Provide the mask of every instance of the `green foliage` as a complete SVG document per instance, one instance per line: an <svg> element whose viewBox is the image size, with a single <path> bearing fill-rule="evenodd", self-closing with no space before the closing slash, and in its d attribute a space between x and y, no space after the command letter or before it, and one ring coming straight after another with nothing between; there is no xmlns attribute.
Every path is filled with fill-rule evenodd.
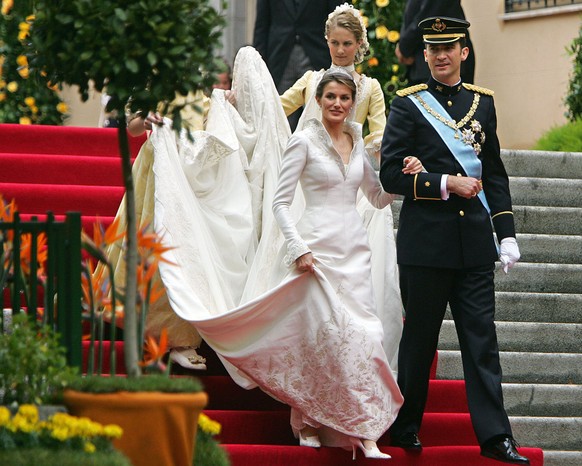
<svg viewBox="0 0 582 466"><path fill-rule="evenodd" d="M54 86L50 86L47 80L38 69L29 69L26 57L26 45L29 39L27 31L33 21L29 16L33 13L32 0L26 1L16 1L12 7L5 2L0 17L0 123L41 124L48 124L55 125L62 124L64 114L67 110L66 106L61 100Z"/></svg>
<svg viewBox="0 0 582 466"><path fill-rule="evenodd" d="M75 390L92 393L111 393L119 391L127 391L131 392L146 391L155 391L171 393L196 393L202 391L202 387L201 383L198 379L190 377L170 377L160 374L153 374L137 378L115 377L89 376L77 379L71 382L69 387Z"/></svg>
<svg viewBox="0 0 582 466"><path fill-rule="evenodd" d="M32 449L24 449L4 451L0 451L0 464L15 466L28 466L32 465L53 466L131 466L131 462L120 452L116 450L108 452L97 452L90 454L80 451L56 451L38 448Z"/></svg>
<svg viewBox="0 0 582 466"><path fill-rule="evenodd" d="M5 404L15 403L19 404L30 403L40 404L53 402L59 399L62 392L75 377L77 373L75 369L67 366L66 349L60 344L59 335L48 326L39 324L23 314L18 314L13 317L11 333L0 334L0 403Z"/></svg>
<svg viewBox="0 0 582 466"><path fill-rule="evenodd" d="M212 434L205 432L199 427L197 431L197 437L195 455L193 466L228 466L230 463L229 457L225 449L220 446L219 442L213 438Z"/></svg>
<svg viewBox="0 0 582 466"><path fill-rule="evenodd" d="M569 55L573 57L573 71L570 79L567 97L566 96L565 102L568 108L567 116L569 120L573 122L578 119L582 119L582 27L581 25L578 37L573 40L571 44L567 49Z"/></svg>
<svg viewBox="0 0 582 466"><path fill-rule="evenodd" d="M368 38L370 45L370 53L358 67L358 71L375 78L380 82L385 95L387 110L394 98L397 90L407 86L407 81L405 77L406 68L398 63L395 53L396 45L400 37L399 32L401 26L405 0L352 0L352 4L361 11L362 15L366 18L368 31Z"/></svg>
<svg viewBox="0 0 582 466"><path fill-rule="evenodd" d="M554 127L544 134L536 143L534 147L535 150L572 152L582 152L582 118L579 119L558 127Z"/></svg>
<svg viewBox="0 0 582 466"><path fill-rule="evenodd" d="M78 85L83 100L88 100L89 80L93 81L96 89L101 92L105 86L112 98L107 107L108 111L116 110L122 115L128 101L133 112L155 110L160 102L170 103L178 92L182 95L211 86L222 67L220 60L215 58L224 20L207 0L143 0L132 2L124 0L36 0L36 18L31 32L32 44L29 57L32 68L46 70L51 81ZM172 113L175 126L180 126L179 108L174 108Z"/></svg>

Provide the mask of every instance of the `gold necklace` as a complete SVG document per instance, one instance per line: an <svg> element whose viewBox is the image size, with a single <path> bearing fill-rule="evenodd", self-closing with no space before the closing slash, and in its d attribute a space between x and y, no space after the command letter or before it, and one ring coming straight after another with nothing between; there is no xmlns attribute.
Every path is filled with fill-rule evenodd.
<svg viewBox="0 0 582 466"><path fill-rule="evenodd" d="M419 94L414 94L414 96L428 113L434 117L454 130L455 130L455 138L458 139L460 138L458 130L467 124L469 120L473 117L476 111L480 101L480 95L475 92L473 102L468 112L463 119L461 119L457 124L454 120L450 120L441 115L429 106Z"/></svg>

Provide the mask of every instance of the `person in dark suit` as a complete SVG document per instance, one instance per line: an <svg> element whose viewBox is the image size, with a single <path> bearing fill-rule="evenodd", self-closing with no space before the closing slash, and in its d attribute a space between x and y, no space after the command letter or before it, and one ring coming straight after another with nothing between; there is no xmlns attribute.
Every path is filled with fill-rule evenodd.
<svg viewBox="0 0 582 466"><path fill-rule="evenodd" d="M326 69L331 65L328 47L325 38L324 26L329 14L346 0L257 0L257 12L254 30L253 47L259 52L266 63L279 93L281 94L290 87L308 70ZM299 111L294 113L290 119L292 130L296 126L300 113Z"/></svg>
<svg viewBox="0 0 582 466"><path fill-rule="evenodd" d="M407 66L407 76L409 85L424 83L430 78L430 71L424 59L424 45L421 32L417 25L421 19L438 15L466 20L460 0L407 0L400 32L400 38L395 51L400 63ZM468 32L466 39L470 54L461 66L461 76L464 82L473 84L475 69L475 51Z"/></svg>
<svg viewBox="0 0 582 466"><path fill-rule="evenodd" d="M404 195L397 236L397 258L399 266L401 291L405 312L405 321L399 349L398 382L405 400L391 431L391 445L421 451L422 445L418 437L427 396L430 369L437 346L440 328L448 303L454 319L461 351L470 414L482 455L510 463L529 464L529 460L518 453L503 403L499 354L494 320L495 308L494 277L495 261L499 258L506 273L520 257L516 239L508 177L501 159L499 142L496 133L496 115L492 91L462 82L459 68L469 54L465 39L469 22L458 18L430 17L419 23L426 46L424 54L431 72L428 82L401 90L392 104L382 143L380 178L385 191ZM420 159L426 171L413 176L402 174L403 159L413 154ZM493 227L500 244L500 256L494 240Z"/></svg>

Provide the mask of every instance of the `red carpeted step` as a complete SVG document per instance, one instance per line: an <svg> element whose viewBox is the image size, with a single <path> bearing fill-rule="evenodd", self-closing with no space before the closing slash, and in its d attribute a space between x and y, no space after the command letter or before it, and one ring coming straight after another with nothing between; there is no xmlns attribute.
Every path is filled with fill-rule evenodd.
<svg viewBox="0 0 582 466"><path fill-rule="evenodd" d="M119 157L117 129L109 128L96 128L61 126L42 125L0 124L0 151L8 153L25 153L96 156ZM145 136L137 137L129 136L130 152L134 158L137 154L139 149L145 140Z"/></svg>
<svg viewBox="0 0 582 466"><path fill-rule="evenodd" d="M341 466L360 465L377 466L380 462L374 459L365 459L360 450L357 454L357 462L352 461L352 452L337 448L325 448L316 449L307 447L268 445L234 445L226 444L225 447L230 457L232 466ZM388 447L381 447L382 451L391 455L392 459L388 464L396 466L499 466L501 463L481 456L479 446L445 446L443 447L427 447L419 454L410 453L400 448ZM531 466L543 466L543 454L541 449L521 448L520 452L530 458Z"/></svg>
<svg viewBox="0 0 582 466"><path fill-rule="evenodd" d="M120 159L114 157L80 156L71 155L67 156L38 154L2 153L0 157L0 163L2 167L0 171L0 182L75 185L122 186L123 182Z"/></svg>
<svg viewBox="0 0 582 466"><path fill-rule="evenodd" d="M106 228L112 223L115 217L113 215L105 216L82 215L81 222L82 229L91 237L93 233L93 228L95 221L98 221ZM31 214L21 213L20 216L21 220L25 221L29 221L32 217L36 217L38 221L43 221L46 219L46 215ZM54 216L56 221L64 221L66 215L60 214Z"/></svg>
<svg viewBox="0 0 582 466"><path fill-rule="evenodd" d="M0 194L7 200L14 199L20 212L31 214L43 214L50 210L55 214L64 214L69 211L75 211L90 215L115 216L124 193L124 187L102 186L68 186L62 185L40 184L0 183Z"/></svg>
<svg viewBox="0 0 582 466"><path fill-rule="evenodd" d="M268 411L222 410L205 410L206 415L222 424L222 431L220 435L221 442L227 444L252 444L291 445L296 444L289 422L289 412L284 410ZM422 426L419 435L424 445L429 446L460 445L478 445L471 423L470 415L466 413L425 413ZM378 442L379 445L389 445L389 434L385 433Z"/></svg>
<svg viewBox="0 0 582 466"><path fill-rule="evenodd" d="M259 389L246 390L237 385L229 376L206 376L202 375L198 377L202 382L209 396L209 403L206 409L235 410L288 410L288 406L275 400ZM429 393L425 412L439 413L468 413L464 380L430 380ZM196 375L196 371L191 371L190 374Z"/></svg>

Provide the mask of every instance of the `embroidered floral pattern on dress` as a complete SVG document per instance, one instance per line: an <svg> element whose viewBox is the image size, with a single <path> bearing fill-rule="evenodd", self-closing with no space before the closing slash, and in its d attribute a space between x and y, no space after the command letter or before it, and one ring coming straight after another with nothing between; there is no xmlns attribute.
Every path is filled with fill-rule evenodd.
<svg viewBox="0 0 582 466"><path fill-rule="evenodd" d="M358 151L352 150L351 156L346 168L340 156L334 146L330 137L322 123L316 119L312 119L305 123L304 129L313 131L317 136L316 140L322 152L332 158L342 173L345 180L349 167L358 156ZM361 126L357 123L349 121L344 122L345 129L352 137L353 141L356 141L361 138Z"/></svg>
<svg viewBox="0 0 582 466"><path fill-rule="evenodd" d="M262 386L269 387L269 394L296 409L294 428L301 428L297 418L300 412L304 424L315 426L321 424L350 436L377 440L393 420L391 396L378 374L379 367L373 362L373 344L367 336L367 331L359 326L343 307L339 309L333 309L328 320L323 322L308 335L303 336L301 344L283 351L279 357L265 356L269 362L264 364L254 359L241 369L248 374ZM269 366L269 371L256 369ZM321 309L313 312L320 313Z"/></svg>

